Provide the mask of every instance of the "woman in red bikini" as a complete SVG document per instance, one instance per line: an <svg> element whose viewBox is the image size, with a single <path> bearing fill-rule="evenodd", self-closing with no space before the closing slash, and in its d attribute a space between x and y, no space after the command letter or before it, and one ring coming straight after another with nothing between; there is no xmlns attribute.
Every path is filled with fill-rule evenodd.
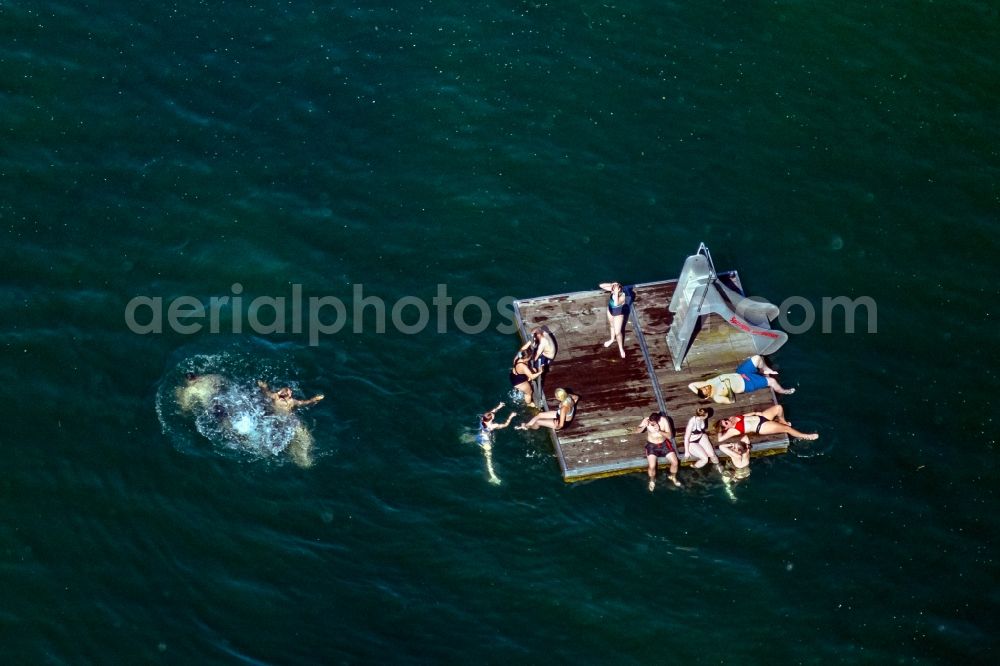
<svg viewBox="0 0 1000 666"><path fill-rule="evenodd" d="M815 433L803 433L795 429L785 419L782 405L775 405L761 412L751 412L722 419L716 423L717 440L719 444L734 437L739 437L742 442L749 444L749 433L764 435L779 434L783 433L804 440L815 440L820 436Z"/></svg>

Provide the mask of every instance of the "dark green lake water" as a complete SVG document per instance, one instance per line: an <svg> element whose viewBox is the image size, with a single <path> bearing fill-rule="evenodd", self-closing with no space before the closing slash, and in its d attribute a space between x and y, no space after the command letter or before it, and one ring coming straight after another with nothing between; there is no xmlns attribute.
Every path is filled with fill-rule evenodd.
<svg viewBox="0 0 1000 666"><path fill-rule="evenodd" d="M0 419L0 650L6 663L584 662L589 663L990 663L998 648L997 520L996 359L1000 72L998 7L986 2L466 3L322 3L306 2L0 2L0 214L3 305ZM647 493L642 475L564 486L545 435L498 432L492 460L503 485L488 484L481 450L468 439L478 413L505 397L507 362L519 340L490 326L483 333L376 331L373 311L356 320L350 311L354 284L392 305L409 295L429 302L443 283L453 298L501 299L587 289L612 278L628 283L672 278L701 240L709 244L720 269L738 269L749 292L773 299L869 296L877 302L877 333L845 333L844 317L794 336L773 360L798 393L785 401L791 419L823 437L761 462L730 498L714 477L689 475L687 488ZM156 411L184 369L200 364L250 381L260 374L327 398L304 415L316 438L314 467L215 446L178 415ZM333 296L348 303L347 326L310 346L307 333L233 334L231 311L224 309L219 333L136 335L125 323L129 299L231 296L238 282L244 297Z"/></svg>

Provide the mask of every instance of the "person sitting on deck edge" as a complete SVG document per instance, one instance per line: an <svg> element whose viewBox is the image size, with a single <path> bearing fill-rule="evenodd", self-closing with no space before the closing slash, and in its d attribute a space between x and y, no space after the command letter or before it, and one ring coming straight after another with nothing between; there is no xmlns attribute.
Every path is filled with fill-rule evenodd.
<svg viewBox="0 0 1000 666"><path fill-rule="evenodd" d="M536 430L540 427L546 427L558 431L563 428L574 419L576 405L581 396L569 392L563 388L557 388L554 393L555 398L560 402L557 410L543 411L536 415L527 423L516 426L515 429L531 429Z"/></svg>
<svg viewBox="0 0 1000 666"><path fill-rule="evenodd" d="M655 479L657 467L657 458L666 457L670 465L670 471L668 477L676 487L682 486L676 477L678 470L679 462L673 439L673 435L669 421L666 417L658 412L654 412L648 417L643 419L633 434L637 434L645 431L647 435L647 443L645 447L645 451L648 463L648 489L652 492L655 488Z"/></svg>
<svg viewBox="0 0 1000 666"><path fill-rule="evenodd" d="M791 394L795 392L795 388L785 389L772 377L778 373L768 367L760 355L754 355L742 362L736 369L735 373L727 373L721 374L709 380L689 383L688 388L703 400L711 400L724 404L731 404L735 402L735 394L750 392L770 387L780 394Z"/></svg>
<svg viewBox="0 0 1000 666"><path fill-rule="evenodd" d="M522 346L519 350L526 350L530 347L533 348L532 369L537 371L541 371L549 366L555 358L556 352L556 346L555 341L551 333L546 329L539 327L535 327L530 334L531 339Z"/></svg>
<svg viewBox="0 0 1000 666"><path fill-rule="evenodd" d="M710 460L714 465L719 466L719 460L708 434L707 420L712 412L710 408L699 408L694 416L690 418L686 427L684 438L684 453L685 461L693 457L698 461L694 464L694 468L703 468Z"/></svg>

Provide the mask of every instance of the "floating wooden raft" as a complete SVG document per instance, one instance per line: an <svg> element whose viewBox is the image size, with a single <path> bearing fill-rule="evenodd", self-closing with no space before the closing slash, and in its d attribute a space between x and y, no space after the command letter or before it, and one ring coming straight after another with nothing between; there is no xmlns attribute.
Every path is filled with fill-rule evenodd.
<svg viewBox="0 0 1000 666"><path fill-rule="evenodd" d="M551 431L564 481L571 482L645 470L647 464L644 452L645 434L629 434L650 412L663 411L672 419L677 445L683 456L683 431L697 407L710 406L715 412L708 425L728 415L762 410L777 403L771 389L737 395L735 404L701 403L687 385L724 372L733 372L740 362L755 353L752 338L715 315L703 316L680 371L676 371L665 338L673 319L668 307L678 280L639 284L630 288L634 295L625 329L625 359L621 359L616 344L607 349L602 344L608 337L607 311L608 292L595 290L514 301L522 340L526 340L532 327L548 327L559 345L556 359L544 379L542 398L551 410L557 406L548 400L559 386L581 396L574 420L559 432ZM786 435L752 436L754 457L786 452L790 441ZM734 272L719 275L724 283L742 294L739 276Z"/></svg>

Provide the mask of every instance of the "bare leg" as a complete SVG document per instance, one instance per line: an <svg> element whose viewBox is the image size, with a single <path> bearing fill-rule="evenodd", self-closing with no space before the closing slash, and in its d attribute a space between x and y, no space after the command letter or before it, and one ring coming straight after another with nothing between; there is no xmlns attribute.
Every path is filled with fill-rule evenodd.
<svg viewBox="0 0 1000 666"><path fill-rule="evenodd" d="M492 462L492 445L488 443L482 447L484 454L490 483L494 485L500 485L501 481L499 477L496 476Z"/></svg>
<svg viewBox="0 0 1000 666"><path fill-rule="evenodd" d="M525 424L515 426L516 429L537 429L539 425L539 420L545 420L556 421L558 418L558 411L548 410L550 411L541 412L533 417L530 421Z"/></svg>
<svg viewBox="0 0 1000 666"><path fill-rule="evenodd" d="M792 425L784 418L784 410L782 405L775 405L768 408L762 412L763 416L768 419L784 425Z"/></svg>
<svg viewBox="0 0 1000 666"><path fill-rule="evenodd" d="M647 455L648 465L647 473L649 478L648 485L648 490L653 491L655 487L655 480L657 465L657 460L655 455Z"/></svg>
<svg viewBox="0 0 1000 666"><path fill-rule="evenodd" d="M760 355L755 355L750 358L753 363L760 373L766 376L779 374L768 366Z"/></svg>
<svg viewBox="0 0 1000 666"><path fill-rule="evenodd" d="M313 459L311 453L313 443L313 439L310 432L305 426L300 424L296 428L294 436L287 449L290 456L295 464L303 468L310 468L313 464Z"/></svg>
<svg viewBox="0 0 1000 666"><path fill-rule="evenodd" d="M688 443L685 447L685 458L696 457L697 461L694 465L695 468L700 468L706 465L709 459L699 441L696 440Z"/></svg>
<svg viewBox="0 0 1000 666"><path fill-rule="evenodd" d="M536 417L532 419L534 425L529 425L526 427L536 430L540 427L550 428L554 430L558 428L558 418L546 418L538 419Z"/></svg>
<svg viewBox="0 0 1000 666"><path fill-rule="evenodd" d="M625 358L625 354L623 344L624 315L619 315L614 317L613 329L615 338L617 341L621 358Z"/></svg>
<svg viewBox="0 0 1000 666"><path fill-rule="evenodd" d="M671 452L666 456L670 466L668 477L676 487L680 487L681 485L676 476L679 468L679 461L676 453Z"/></svg>
<svg viewBox="0 0 1000 666"><path fill-rule="evenodd" d="M605 347L609 347L617 341L619 348L621 357L625 358L623 343L623 337L622 333L624 322L624 315L612 315L607 312L609 327L609 338L604 344Z"/></svg>
<svg viewBox="0 0 1000 666"><path fill-rule="evenodd" d="M710 449L711 446L703 443L708 439L707 436L699 440L694 441L689 444L688 449L698 460L693 466L699 469L707 465L710 460L714 458L714 462L718 463L718 460Z"/></svg>
<svg viewBox="0 0 1000 666"><path fill-rule="evenodd" d="M818 439L819 435L815 433L803 433L788 425L781 424L774 421L770 421L762 424L760 430L760 434L764 435L773 434L779 434L784 433L803 440L814 440Z"/></svg>
<svg viewBox="0 0 1000 666"><path fill-rule="evenodd" d="M772 377L768 376L766 379L768 386L772 388L776 393L783 394L791 394L795 393L796 388L784 388Z"/></svg>

